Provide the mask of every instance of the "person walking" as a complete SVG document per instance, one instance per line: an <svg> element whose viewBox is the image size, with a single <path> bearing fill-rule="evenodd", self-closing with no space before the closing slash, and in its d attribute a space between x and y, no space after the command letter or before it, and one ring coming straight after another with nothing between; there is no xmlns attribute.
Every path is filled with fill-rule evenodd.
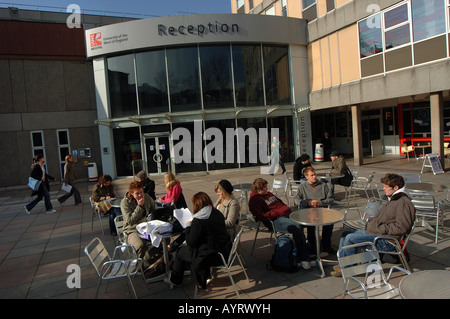
<svg viewBox="0 0 450 319"><path fill-rule="evenodd" d="M82 202L80 192L75 188L74 184L78 178L75 172L73 157L72 155L68 155L64 158L66 163L64 167L64 182L66 186L71 185L72 187L69 193L63 195L58 198L58 202L59 202L61 206L70 196L74 195L75 205L81 205Z"/></svg>
<svg viewBox="0 0 450 319"><path fill-rule="evenodd" d="M32 192L31 196L38 195L35 199L28 204L24 206L26 214L30 214L30 212L36 205L40 201L44 198L46 213L53 213L57 211L53 209L52 204L50 200L49 187L48 179L54 180L54 178L46 173L43 164L45 160L43 154L37 154L33 160L32 169L29 176L37 180L42 180L42 181L37 191Z"/></svg>

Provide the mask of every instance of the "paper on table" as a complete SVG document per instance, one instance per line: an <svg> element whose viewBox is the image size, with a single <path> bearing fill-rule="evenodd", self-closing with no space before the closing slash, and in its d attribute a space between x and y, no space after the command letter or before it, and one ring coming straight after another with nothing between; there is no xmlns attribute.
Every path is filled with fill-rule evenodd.
<svg viewBox="0 0 450 319"><path fill-rule="evenodd" d="M66 192L69 193L70 193L70 192L72 188L72 186L68 184L67 185L64 183L63 182L61 189Z"/></svg>
<svg viewBox="0 0 450 319"><path fill-rule="evenodd" d="M193 216L189 209L187 208L182 208L180 209L175 209L174 212L174 216L180 223L183 228L186 228L188 224L192 221L193 217Z"/></svg>

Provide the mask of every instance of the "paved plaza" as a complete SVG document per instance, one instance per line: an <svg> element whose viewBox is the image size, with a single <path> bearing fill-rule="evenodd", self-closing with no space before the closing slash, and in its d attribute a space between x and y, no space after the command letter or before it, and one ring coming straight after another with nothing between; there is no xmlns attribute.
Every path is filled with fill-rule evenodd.
<svg viewBox="0 0 450 319"><path fill-rule="evenodd" d="M95 295L98 278L84 253L84 246L98 236L112 254L116 239L109 234L108 219L103 219L104 236L97 218L91 227L92 212L89 200L94 182L83 182L76 185L82 195L83 205L75 207L73 197L68 199L61 208L57 202L59 184L52 185L50 193L56 213L46 214L42 200L32 211L30 215L26 215L23 206L31 200L29 188L0 190L0 299L40 299L47 298L70 299L92 299ZM245 260L250 281L246 279L242 271L235 265L232 273L241 295L241 299L329 299L340 298L343 290L343 280L330 275L332 264L324 263L326 276L321 279L318 267L289 274L265 269L273 251L273 242L269 244L269 233L263 232L258 235L254 253L250 256L256 225L248 220L243 220L244 231L241 240L241 253ZM434 233L417 225L407 247L411 257L410 265L413 270L438 269L450 270L450 214L446 213L444 223L444 231L439 233L438 244L434 243ZM190 210L192 209L191 196L198 191L205 191L215 201L214 187L219 180L227 179L232 183L252 183L256 177L265 177L271 186L274 178L283 178L280 172L274 176L260 174L260 167L253 167L205 173L187 173L178 175ZM374 181L379 181L386 172L405 173L420 173L423 160L407 159L396 156L382 156L375 158L365 158L365 164L359 168L359 176L368 176L373 170L376 174ZM194 295L194 285L190 277L186 277L182 288L171 289L163 282L145 283L140 276L133 279L139 299L192 299ZM236 299L235 294L225 272L218 274L205 290L199 291L198 299ZM125 280L117 280L109 283L106 293L102 284L98 299L130 298ZM449 173L434 175L428 167L421 176L422 182L434 182L450 186ZM70 274L69 265L79 265L81 270L81 288L68 288L67 281ZM118 194L123 197L132 178L115 179L114 184ZM333 227L333 248L337 249L343 226L341 221ZM364 207L368 200L362 192L350 203L350 207ZM157 193L164 193L163 176L150 176L155 180ZM336 186L336 200L342 200L344 196L344 187ZM330 162L313 162L315 168L331 167ZM292 173L293 163L287 163L287 172ZM394 285L403 277L399 274L394 279ZM343 211L347 205L333 207ZM347 163L351 167L354 159L347 159ZM446 159L446 168L450 167L450 161ZM388 260L383 266L391 266Z"/></svg>

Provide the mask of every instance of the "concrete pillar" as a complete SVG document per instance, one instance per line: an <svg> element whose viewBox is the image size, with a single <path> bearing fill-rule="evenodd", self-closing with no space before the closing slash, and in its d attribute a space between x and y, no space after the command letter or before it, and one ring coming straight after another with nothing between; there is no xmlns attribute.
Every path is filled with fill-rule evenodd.
<svg viewBox="0 0 450 319"><path fill-rule="evenodd" d="M363 153L362 138L361 115L361 109L360 105L351 105L352 126L353 140L354 162L354 166L363 166Z"/></svg>
<svg viewBox="0 0 450 319"><path fill-rule="evenodd" d="M439 157L442 167L445 167L444 147L444 132L443 109L443 101L442 92L438 92L430 94L430 105L431 127L431 139L432 153L439 154Z"/></svg>

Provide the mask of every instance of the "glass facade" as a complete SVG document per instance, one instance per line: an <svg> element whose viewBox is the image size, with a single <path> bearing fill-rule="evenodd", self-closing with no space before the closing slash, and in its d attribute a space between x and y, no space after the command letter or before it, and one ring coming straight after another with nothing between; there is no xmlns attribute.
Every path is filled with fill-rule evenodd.
<svg viewBox="0 0 450 319"><path fill-rule="evenodd" d="M446 30L446 23L445 12L446 8L445 4L445 0L411 0L413 27L413 38L415 42L422 40L444 33Z"/></svg>
<svg viewBox="0 0 450 319"><path fill-rule="evenodd" d="M294 131L293 117L273 114L264 116L266 106L272 105L277 106L284 105L292 109L289 67L288 46L256 44L214 44L166 48L111 57L107 58L109 93L112 120L119 119L123 122L128 120L123 118L139 115L150 118L169 113L179 117L180 112L187 112L199 120L173 121L169 124L156 123L151 125L138 123L133 119L128 121L124 128L113 128L117 176L132 176L132 161L146 159L150 162L149 155L152 150L153 133L171 134L176 130L183 133L183 143L173 135L173 156L183 160L174 161L176 173L234 168L265 165L266 158L254 154L266 150L269 145L261 145L259 138L261 129L279 128L280 152L284 162L294 161ZM236 117L236 108L251 108L259 111L260 117L251 117L252 113ZM204 119L200 116L202 110L212 111L210 118ZM165 137L158 135L159 143ZM238 136L238 129L245 134ZM221 108L220 113L213 113Z"/></svg>

